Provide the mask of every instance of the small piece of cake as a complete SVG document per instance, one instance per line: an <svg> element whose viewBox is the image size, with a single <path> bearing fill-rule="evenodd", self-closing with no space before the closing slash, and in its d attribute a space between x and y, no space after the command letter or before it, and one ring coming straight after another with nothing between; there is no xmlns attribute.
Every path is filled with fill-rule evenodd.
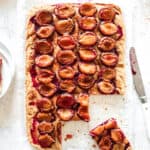
<svg viewBox="0 0 150 150"><path fill-rule="evenodd" d="M121 129L119 127L116 120L114 118L110 118L112 119L109 119L101 124L97 126L93 129L90 131L90 135L94 138L98 145L100 149L101 150L131 150L131 146L128 140Z"/></svg>

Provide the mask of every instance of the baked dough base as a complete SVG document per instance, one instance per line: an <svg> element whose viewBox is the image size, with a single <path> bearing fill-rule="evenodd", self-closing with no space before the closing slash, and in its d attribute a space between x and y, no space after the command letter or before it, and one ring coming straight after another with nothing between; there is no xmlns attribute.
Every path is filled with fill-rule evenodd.
<svg viewBox="0 0 150 150"><path fill-rule="evenodd" d="M27 18L26 33L26 43L25 47L26 51L26 67L25 65L26 71L26 85L25 83L26 91L26 120L27 132L28 138L31 144L35 147L40 150L61 150L61 144L56 139L56 141L52 146L51 148L42 148L38 145L33 143L30 131L32 127L32 120L34 116L37 112L38 111L36 107L34 105L30 105L30 103L34 102L37 98L41 98L41 96L37 91L32 85L32 81L30 73L30 70L32 66L34 63L34 43L36 36L36 34L34 28L34 24L29 20L40 10L46 10L53 11L55 5L42 5L44 6L36 7L35 7L31 10L30 11ZM114 23L122 27L123 33L123 35L121 39L117 41L116 45L118 53L119 53L119 61L115 69L116 69L116 88L119 93L119 94L124 95L125 91L125 67L124 58L125 52L124 48L125 38L125 28L123 22L121 13L121 9L117 6L113 4L103 4L97 3L95 4L98 10L99 8L106 6L110 6L114 8L119 15L116 16L114 21L116 22ZM72 4L76 7L78 7L80 5L78 4ZM97 94L94 89L94 93L93 91L92 94ZM60 121L56 120L55 123L56 124Z"/></svg>

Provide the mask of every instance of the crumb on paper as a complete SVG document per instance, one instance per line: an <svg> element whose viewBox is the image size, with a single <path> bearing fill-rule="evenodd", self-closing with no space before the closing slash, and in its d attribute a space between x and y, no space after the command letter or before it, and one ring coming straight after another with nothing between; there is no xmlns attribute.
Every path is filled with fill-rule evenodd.
<svg viewBox="0 0 150 150"><path fill-rule="evenodd" d="M64 139L66 142L68 139L72 139L73 137L73 135L71 134L66 134L65 138Z"/></svg>
<svg viewBox="0 0 150 150"><path fill-rule="evenodd" d="M96 148L96 144L93 144L92 147L95 148Z"/></svg>

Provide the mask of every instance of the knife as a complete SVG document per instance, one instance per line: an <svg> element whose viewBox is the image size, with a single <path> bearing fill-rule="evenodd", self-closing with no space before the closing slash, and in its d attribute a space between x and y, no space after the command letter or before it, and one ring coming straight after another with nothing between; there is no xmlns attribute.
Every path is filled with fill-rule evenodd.
<svg viewBox="0 0 150 150"><path fill-rule="evenodd" d="M146 127L147 133L148 138L150 139L150 104L146 96L144 87L142 77L140 71L140 70L137 59L135 51L135 49L136 48L132 47L130 49L130 60L131 70L133 78L134 85L137 93L142 105L143 109L143 114Z"/></svg>

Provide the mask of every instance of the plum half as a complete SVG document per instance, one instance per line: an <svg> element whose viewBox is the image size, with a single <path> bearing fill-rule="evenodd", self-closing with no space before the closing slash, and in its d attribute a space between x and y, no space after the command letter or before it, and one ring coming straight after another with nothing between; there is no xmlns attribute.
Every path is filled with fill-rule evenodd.
<svg viewBox="0 0 150 150"><path fill-rule="evenodd" d="M51 42L47 42L49 41L42 39L44 40L39 40L35 41L34 47L36 51L37 52L41 54L48 54L53 52L53 46Z"/></svg>
<svg viewBox="0 0 150 150"><path fill-rule="evenodd" d="M68 36L63 36L58 39L58 45L63 49L67 50L71 50L75 48L76 46L76 42L72 36L66 35Z"/></svg>
<svg viewBox="0 0 150 150"><path fill-rule="evenodd" d="M49 83L54 79L55 75L51 70L47 69L40 69L40 70L37 74L36 78L38 82L47 84L48 83Z"/></svg>
<svg viewBox="0 0 150 150"><path fill-rule="evenodd" d="M35 17L35 20L38 25L43 26L41 25L46 25L51 23L53 19L51 12L46 10L44 10L37 12L37 13Z"/></svg>
<svg viewBox="0 0 150 150"><path fill-rule="evenodd" d="M78 65L78 67L80 71L81 72L85 74L91 75L95 74L95 73L97 70L97 68L95 64L91 62L91 63L80 62Z"/></svg>
<svg viewBox="0 0 150 150"><path fill-rule="evenodd" d="M95 18L93 17L83 17L79 19L79 27L84 30L89 30L90 31L95 29L97 25L97 22Z"/></svg>
<svg viewBox="0 0 150 150"><path fill-rule="evenodd" d="M79 74L77 78L77 82L80 87L84 89L88 89L92 87L95 81L93 77L93 76L83 74Z"/></svg>
<svg viewBox="0 0 150 150"><path fill-rule="evenodd" d="M81 93L78 95L77 102L82 106L88 106L89 99L89 95L85 93Z"/></svg>
<svg viewBox="0 0 150 150"><path fill-rule="evenodd" d="M99 14L98 14L100 19L104 21L111 21L115 18L115 14L116 14L113 8L111 7L105 7L107 8L103 8L99 10Z"/></svg>
<svg viewBox="0 0 150 150"><path fill-rule="evenodd" d="M73 23L72 19L62 19L64 20L59 20L55 22L55 28L58 33L62 35L65 34L69 34L73 31L74 27L74 23Z"/></svg>
<svg viewBox="0 0 150 150"><path fill-rule="evenodd" d="M51 97L52 96L56 93L57 89L56 85L52 83L47 83L49 84L40 84L38 88L39 93L43 96L47 97Z"/></svg>
<svg viewBox="0 0 150 150"><path fill-rule="evenodd" d="M58 72L60 78L65 79L73 79L75 75L75 71L72 67L68 66L63 66L65 67L60 68Z"/></svg>
<svg viewBox="0 0 150 150"><path fill-rule="evenodd" d="M40 67L47 67L51 65L52 65L52 64L54 60L53 56L47 55L39 55L41 56L37 56L35 59L35 64Z"/></svg>
<svg viewBox="0 0 150 150"><path fill-rule="evenodd" d="M115 79L116 75L116 73L115 69L110 68L106 67L108 68L102 68L100 72L100 78L102 78L104 80L110 80Z"/></svg>
<svg viewBox="0 0 150 150"><path fill-rule="evenodd" d="M116 66L118 62L118 58L117 54L109 52L104 52L106 53L102 53L100 57L102 63L107 66L110 67L115 67Z"/></svg>
<svg viewBox="0 0 150 150"><path fill-rule="evenodd" d="M101 149L102 150L111 150L112 144L113 144L111 140L111 138L108 134L107 136L102 137L100 141L99 142L99 146Z"/></svg>
<svg viewBox="0 0 150 150"><path fill-rule="evenodd" d="M83 105L79 106L77 113L77 114L79 117L80 118L85 121L87 122L91 119L90 118L88 110L88 106L81 106Z"/></svg>
<svg viewBox="0 0 150 150"><path fill-rule="evenodd" d="M44 148L50 148L55 141L50 135L46 134L42 135L41 135L38 137L38 141L41 147Z"/></svg>
<svg viewBox="0 0 150 150"><path fill-rule="evenodd" d="M94 32L90 32L88 31L84 33L82 33L79 37L79 43L84 46L91 46L95 45L97 41L97 37L95 33Z"/></svg>
<svg viewBox="0 0 150 150"><path fill-rule="evenodd" d="M37 101L37 105L38 109L42 112L49 112L52 108L53 110L53 106L52 101L51 101L47 98L42 98Z"/></svg>
<svg viewBox="0 0 150 150"><path fill-rule="evenodd" d="M57 97L56 105L61 108L72 108L73 107L75 103L75 99L74 99L73 95L66 93L62 94Z"/></svg>
<svg viewBox="0 0 150 150"><path fill-rule="evenodd" d="M60 90L70 93L74 91L76 87L73 80L62 80L59 85Z"/></svg>
<svg viewBox="0 0 150 150"><path fill-rule="evenodd" d="M74 5L68 4L57 4L55 8L55 13L58 18L63 19L67 19L74 16L75 14L75 10L73 6Z"/></svg>
<svg viewBox="0 0 150 150"><path fill-rule="evenodd" d="M117 25L111 22L103 22L105 23L101 23L99 27L100 28L100 32L104 35L109 35L107 36L114 35L116 32L117 34L118 29Z"/></svg>
<svg viewBox="0 0 150 150"><path fill-rule="evenodd" d="M37 121L40 122L47 121L45 122L50 122L54 120L54 116L50 113L40 112L38 112L36 116Z"/></svg>
<svg viewBox="0 0 150 150"><path fill-rule="evenodd" d="M73 62L74 64L74 62L76 58L76 56L74 52L70 50L66 50L64 51L60 51L58 52L56 57L59 63L63 65L71 65Z"/></svg>
<svg viewBox="0 0 150 150"><path fill-rule="evenodd" d="M111 82L107 81L100 81L98 84L98 88L101 93L106 94L111 94L115 92L115 87L114 86Z"/></svg>
<svg viewBox="0 0 150 150"><path fill-rule="evenodd" d="M54 125L52 123L46 122L45 121L40 123L39 122L38 129L41 134L51 133L54 129Z"/></svg>
<svg viewBox="0 0 150 150"><path fill-rule="evenodd" d="M113 38L109 37L102 37L98 43L98 48L103 51L107 52L110 51L115 48L116 44L116 42Z"/></svg>
<svg viewBox="0 0 150 150"><path fill-rule="evenodd" d="M78 52L80 57L83 61L89 62L95 60L97 56L97 53L95 49L93 48L80 48Z"/></svg>
<svg viewBox="0 0 150 150"><path fill-rule="evenodd" d="M79 9L79 13L83 16L88 16L89 17L94 16L97 11L97 10L94 4L87 2L88 3L84 3L80 5Z"/></svg>
<svg viewBox="0 0 150 150"><path fill-rule="evenodd" d="M40 38L48 38L53 35L54 31L54 27L51 25L46 25L48 26L43 26L39 28L36 32L37 36Z"/></svg>

